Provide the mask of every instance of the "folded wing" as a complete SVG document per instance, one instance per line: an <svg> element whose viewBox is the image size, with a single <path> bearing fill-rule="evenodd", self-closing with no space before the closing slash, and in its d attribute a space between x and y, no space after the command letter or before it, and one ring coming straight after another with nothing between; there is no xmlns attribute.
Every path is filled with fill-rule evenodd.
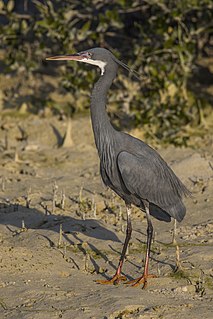
<svg viewBox="0 0 213 319"><path fill-rule="evenodd" d="M117 163L121 178L125 186L129 192L139 198L149 201L149 203L157 206L171 216L179 221L181 221L185 215L186 210L182 200L183 195L187 195L189 192L167 164L163 160L157 153L149 157L144 154L134 155L123 150L117 157Z"/></svg>

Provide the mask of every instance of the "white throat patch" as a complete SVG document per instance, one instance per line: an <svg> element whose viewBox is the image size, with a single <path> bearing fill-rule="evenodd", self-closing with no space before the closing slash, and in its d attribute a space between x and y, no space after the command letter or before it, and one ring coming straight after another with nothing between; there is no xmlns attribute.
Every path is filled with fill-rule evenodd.
<svg viewBox="0 0 213 319"><path fill-rule="evenodd" d="M79 62L83 62L94 65L98 66L101 70L101 75L103 75L105 71L105 69L106 63L102 61L98 60L92 60L84 58L84 59L79 60Z"/></svg>

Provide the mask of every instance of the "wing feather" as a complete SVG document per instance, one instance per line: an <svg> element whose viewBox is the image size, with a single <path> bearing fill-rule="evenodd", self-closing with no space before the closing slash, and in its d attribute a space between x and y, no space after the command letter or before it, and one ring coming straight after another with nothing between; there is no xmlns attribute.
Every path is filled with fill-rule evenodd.
<svg viewBox="0 0 213 319"><path fill-rule="evenodd" d="M180 221L183 219L186 209L182 202L182 196L187 193L187 189L185 187L170 168L157 153L153 156L147 156L143 154L134 155L125 151L119 153L117 160L117 164L122 179L126 187L130 193L142 199L144 199L156 205L173 217Z"/></svg>

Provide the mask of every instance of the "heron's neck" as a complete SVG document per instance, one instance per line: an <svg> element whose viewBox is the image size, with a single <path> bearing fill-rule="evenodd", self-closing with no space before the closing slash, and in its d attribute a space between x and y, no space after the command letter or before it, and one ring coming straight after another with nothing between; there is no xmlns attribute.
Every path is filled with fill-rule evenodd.
<svg viewBox="0 0 213 319"><path fill-rule="evenodd" d="M100 77L100 78L96 83L92 92L91 101L91 116L93 129L95 140L96 145L99 153L99 156L104 146L111 138L113 134L114 129L111 124L106 110L107 97L107 93L113 81L116 76L117 71L117 67L111 69L106 69L104 75Z"/></svg>

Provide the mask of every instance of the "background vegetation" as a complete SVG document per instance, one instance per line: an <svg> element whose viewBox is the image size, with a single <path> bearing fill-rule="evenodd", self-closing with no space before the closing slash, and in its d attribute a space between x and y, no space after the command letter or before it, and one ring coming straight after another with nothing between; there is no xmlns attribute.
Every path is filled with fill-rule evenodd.
<svg viewBox="0 0 213 319"><path fill-rule="evenodd" d="M42 0L6 1L0 0L0 38L4 75L9 74L17 79L12 88L4 90L4 108L20 108L20 94L27 101L29 111L37 113L50 108L54 113L71 112L81 112L88 108L90 91L97 75L97 71L90 67L73 63L63 64L52 64L45 62L45 57L54 54L60 54L74 52L97 46L101 46L109 49L119 58L142 75L140 82L124 71L120 73L110 93L110 113L115 122L120 122L121 118L128 119L121 124L131 123L143 127L146 137L177 145L186 144L192 132L207 125L205 119L211 116L212 95L202 94L199 83L199 71L206 72L207 82L213 79L208 68L201 70L198 61L211 55L213 10L212 0L152 0L148 1L134 0L118 0L114 1L84 0ZM70 100L65 103L59 103L50 95L53 88L61 94L71 93ZM48 80L48 74L57 79L57 85L51 84ZM22 87L29 88L23 95Z"/></svg>

